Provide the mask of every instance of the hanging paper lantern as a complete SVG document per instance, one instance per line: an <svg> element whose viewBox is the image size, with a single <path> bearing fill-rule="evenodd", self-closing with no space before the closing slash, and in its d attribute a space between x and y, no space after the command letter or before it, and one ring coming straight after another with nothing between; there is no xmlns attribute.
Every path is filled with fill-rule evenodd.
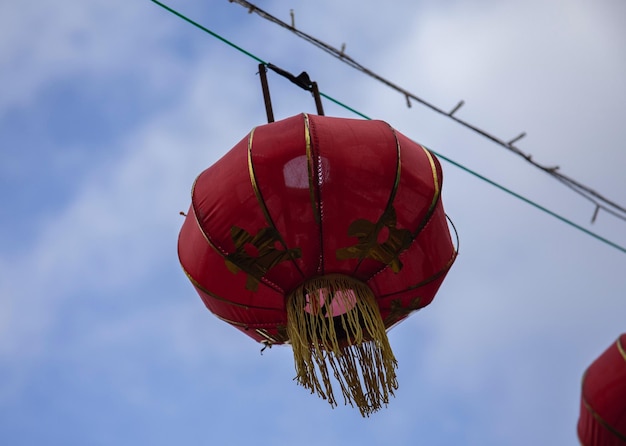
<svg viewBox="0 0 626 446"><path fill-rule="evenodd" d="M385 330L431 302L456 256L441 201L442 172L438 160L428 150L394 130L385 122L334 118L303 114L256 128L222 158L198 176L192 190L192 202L179 236L179 257L184 270L210 312L266 345L290 343L293 349L298 383L329 401L333 407L337 404L331 378L339 387L346 403L356 404L365 417L387 403L397 386L396 363Z"/></svg>
<svg viewBox="0 0 626 446"><path fill-rule="evenodd" d="M599 357L592 363L583 376L581 406L581 410L578 425L578 436L582 446L626 446L626 332Z"/></svg>

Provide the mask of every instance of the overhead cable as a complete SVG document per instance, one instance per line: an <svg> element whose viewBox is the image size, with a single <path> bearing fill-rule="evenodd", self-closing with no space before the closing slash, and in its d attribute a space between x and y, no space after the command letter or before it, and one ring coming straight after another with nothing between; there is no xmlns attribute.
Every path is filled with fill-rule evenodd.
<svg viewBox="0 0 626 446"><path fill-rule="evenodd" d="M560 172L558 166L541 164L533 159L532 155L524 152L518 148L514 144L526 136L526 132L522 132L517 136L507 141L495 136L456 116L455 114L465 103L462 99L449 112L425 100L370 70L346 54L344 44L338 49L296 28L293 10L291 10L291 24L286 23L255 5L245 0L229 0L229 2L238 4L247 8L249 13L255 13L267 20L286 29L355 69L382 83L403 95L406 99L407 106L411 108L411 99L435 112L448 118L497 144L521 157L527 162L551 176L582 197L594 204L594 211L591 223L595 222L600 209L619 219L626 221L626 208L578 181Z"/></svg>

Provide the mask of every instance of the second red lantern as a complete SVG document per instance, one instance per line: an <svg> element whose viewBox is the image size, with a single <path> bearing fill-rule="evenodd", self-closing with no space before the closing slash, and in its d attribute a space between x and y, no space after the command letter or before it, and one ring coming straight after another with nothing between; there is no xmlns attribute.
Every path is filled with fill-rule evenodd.
<svg viewBox="0 0 626 446"><path fill-rule="evenodd" d="M581 394L580 415L577 428L580 443L584 446L626 446L626 333L623 334L590 365L583 375Z"/></svg>

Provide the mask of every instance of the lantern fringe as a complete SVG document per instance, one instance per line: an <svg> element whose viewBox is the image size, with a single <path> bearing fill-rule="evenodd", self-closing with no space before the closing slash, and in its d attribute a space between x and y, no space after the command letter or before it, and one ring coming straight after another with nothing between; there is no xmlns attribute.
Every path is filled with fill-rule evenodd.
<svg viewBox="0 0 626 446"><path fill-rule="evenodd" d="M297 382L330 403L333 408L337 405L330 377L329 368L340 387L346 404L358 407L362 416L367 417L389 403L389 397L398 387L395 371L397 364L388 340L386 330L372 291L366 284L350 277L336 274L310 279L290 293L287 300L287 311L288 317L287 332L293 349ZM341 314L333 314L333 301L335 308L349 309Z"/></svg>

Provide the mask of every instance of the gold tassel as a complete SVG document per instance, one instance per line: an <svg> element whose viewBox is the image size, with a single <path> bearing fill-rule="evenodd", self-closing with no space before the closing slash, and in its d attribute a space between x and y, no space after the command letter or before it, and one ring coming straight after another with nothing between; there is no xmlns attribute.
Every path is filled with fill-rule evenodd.
<svg viewBox="0 0 626 446"><path fill-rule="evenodd" d="M348 276L334 274L310 279L289 294L287 301L288 322L287 332L293 348L297 383L330 402L333 407L337 405L330 378L329 367L341 389L345 404L356 404L364 418L389 403L389 397L398 386L395 372L397 362L390 347L385 328L372 291L366 284Z"/></svg>

